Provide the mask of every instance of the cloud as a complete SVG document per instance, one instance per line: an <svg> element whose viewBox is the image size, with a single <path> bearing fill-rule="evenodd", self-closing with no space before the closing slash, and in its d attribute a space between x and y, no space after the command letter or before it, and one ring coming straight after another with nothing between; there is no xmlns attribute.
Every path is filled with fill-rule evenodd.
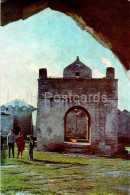
<svg viewBox="0 0 130 195"><path fill-rule="evenodd" d="M106 58L102 56L101 59L104 64L106 64L107 67L112 67L111 62Z"/></svg>
<svg viewBox="0 0 130 195"><path fill-rule="evenodd" d="M32 72L33 71L37 73L39 70L39 66L38 66L32 62L29 64L29 68Z"/></svg>
<svg viewBox="0 0 130 195"><path fill-rule="evenodd" d="M93 71L95 77L104 77L104 73L103 75L99 70L95 69Z"/></svg>

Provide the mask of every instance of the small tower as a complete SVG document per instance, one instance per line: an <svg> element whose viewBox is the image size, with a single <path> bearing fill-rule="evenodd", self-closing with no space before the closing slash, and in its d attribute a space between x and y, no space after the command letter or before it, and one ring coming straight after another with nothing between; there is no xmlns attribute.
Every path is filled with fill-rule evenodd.
<svg viewBox="0 0 130 195"><path fill-rule="evenodd" d="M115 77L115 69L112 67L108 67L106 71L106 78L109 79L114 79Z"/></svg>
<svg viewBox="0 0 130 195"><path fill-rule="evenodd" d="M47 77L47 69L43 68L39 69L39 78L42 79L46 79Z"/></svg>

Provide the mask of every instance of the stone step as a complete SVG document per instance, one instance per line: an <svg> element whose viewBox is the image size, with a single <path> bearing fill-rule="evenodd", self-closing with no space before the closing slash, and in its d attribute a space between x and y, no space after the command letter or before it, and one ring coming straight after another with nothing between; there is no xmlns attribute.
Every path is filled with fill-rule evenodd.
<svg viewBox="0 0 130 195"><path fill-rule="evenodd" d="M77 144L66 144L66 153L78 153L87 154L91 154L92 153L90 149L90 146L86 145L82 145L81 143L81 145Z"/></svg>
<svg viewBox="0 0 130 195"><path fill-rule="evenodd" d="M82 145L71 145L71 148L76 148L87 149L89 147Z"/></svg>
<svg viewBox="0 0 130 195"><path fill-rule="evenodd" d="M66 146L64 147L69 148L84 148L87 149L85 148L90 148L90 145L84 144L73 143L69 143L64 145Z"/></svg>

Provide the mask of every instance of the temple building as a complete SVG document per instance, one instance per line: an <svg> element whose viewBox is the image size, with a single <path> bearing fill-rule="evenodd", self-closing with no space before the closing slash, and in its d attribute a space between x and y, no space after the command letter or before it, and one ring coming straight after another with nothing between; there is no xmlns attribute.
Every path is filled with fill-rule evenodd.
<svg viewBox="0 0 130 195"><path fill-rule="evenodd" d="M39 151L53 151L62 149L83 147L86 152L94 154L107 155L111 156L117 153L118 149L118 88L117 90L118 81L115 77L115 71L113 67L108 67L106 71L106 77L102 78L92 78L92 70L80 61L78 56L75 61L64 69L62 78L47 78L47 69L43 68L39 70L38 89L38 99L37 122L37 146Z"/></svg>
<svg viewBox="0 0 130 195"><path fill-rule="evenodd" d="M3 136L6 137L10 131L12 129L13 129L15 134L18 134L20 130L24 135L29 135L33 133L33 117L32 119L33 112L37 109L23 101L19 100L20 99L16 99L12 101L5 104L0 107L1 113L1 131Z"/></svg>

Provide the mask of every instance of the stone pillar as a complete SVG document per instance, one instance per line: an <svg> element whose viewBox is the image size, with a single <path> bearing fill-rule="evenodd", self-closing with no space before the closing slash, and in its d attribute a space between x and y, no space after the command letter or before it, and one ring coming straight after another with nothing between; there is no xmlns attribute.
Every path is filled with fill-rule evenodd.
<svg viewBox="0 0 130 195"><path fill-rule="evenodd" d="M106 78L110 79L114 79L115 77L115 69L112 67L108 67L106 71Z"/></svg>
<svg viewBox="0 0 130 195"><path fill-rule="evenodd" d="M46 79L47 77L47 69L43 68L39 69L39 78L42 79Z"/></svg>

